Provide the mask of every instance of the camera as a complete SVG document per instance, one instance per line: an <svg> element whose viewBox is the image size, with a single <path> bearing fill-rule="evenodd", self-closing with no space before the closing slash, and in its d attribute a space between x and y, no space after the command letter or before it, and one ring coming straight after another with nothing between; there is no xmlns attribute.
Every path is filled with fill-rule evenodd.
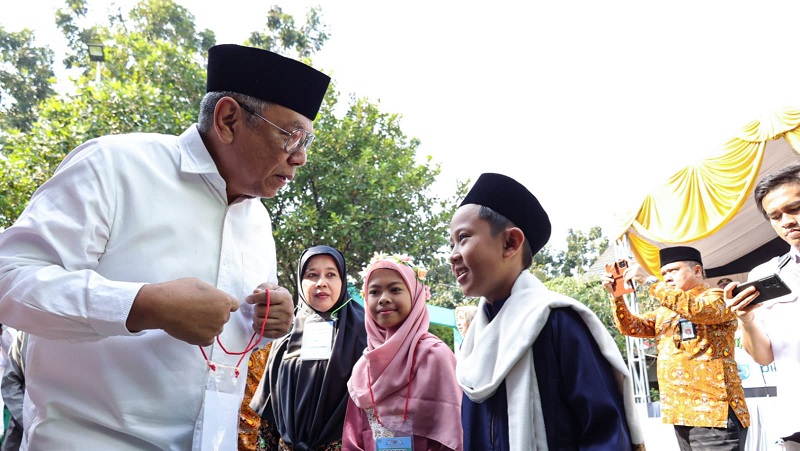
<svg viewBox="0 0 800 451"><path fill-rule="evenodd" d="M628 268L628 264L627 260L619 260L612 263L608 263L605 267L607 272L611 273L614 279L612 285L613 291L614 289L613 295L617 297L633 292L634 289L631 283L625 283L623 280L623 275L625 268Z"/></svg>

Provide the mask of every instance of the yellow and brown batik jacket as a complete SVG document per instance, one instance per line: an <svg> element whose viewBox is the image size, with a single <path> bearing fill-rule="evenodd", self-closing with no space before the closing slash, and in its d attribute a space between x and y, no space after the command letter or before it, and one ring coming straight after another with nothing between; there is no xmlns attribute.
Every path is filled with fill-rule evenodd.
<svg viewBox="0 0 800 451"><path fill-rule="evenodd" d="M741 382L734 357L735 344L734 337L737 327L737 317L726 308L722 290L702 284L688 291L684 291L660 282L650 287L650 294L662 304L653 312L637 315L632 314L621 297L614 299L615 309L614 321L621 333L629 336L655 339L658 351L657 368L663 422L668 424L707 427L726 427L729 404L744 427L749 427L750 419ZM681 337L681 319L690 321L694 326L695 338Z"/></svg>

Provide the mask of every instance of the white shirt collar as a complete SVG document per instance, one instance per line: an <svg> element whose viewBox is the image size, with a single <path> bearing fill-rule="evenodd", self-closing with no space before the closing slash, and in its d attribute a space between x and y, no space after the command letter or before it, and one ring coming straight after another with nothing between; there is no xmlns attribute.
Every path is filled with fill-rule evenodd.
<svg viewBox="0 0 800 451"><path fill-rule="evenodd" d="M179 138L179 144L181 156L181 171L188 173L218 173L217 167L203 141L197 128L197 124L194 124L182 133Z"/></svg>

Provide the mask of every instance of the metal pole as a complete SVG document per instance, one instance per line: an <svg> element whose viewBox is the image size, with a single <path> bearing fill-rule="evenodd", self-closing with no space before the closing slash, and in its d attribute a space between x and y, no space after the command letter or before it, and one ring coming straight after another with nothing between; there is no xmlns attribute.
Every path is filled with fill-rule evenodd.
<svg viewBox="0 0 800 451"><path fill-rule="evenodd" d="M625 335L628 367L632 378L634 393L634 399L637 404L647 404L649 401L649 390L647 370L647 366L643 346L643 339L638 337L632 337ZM615 243L615 257L619 259L629 259L631 255L630 245L627 234ZM630 310L634 314L639 314L639 304L635 291L626 295L626 301Z"/></svg>

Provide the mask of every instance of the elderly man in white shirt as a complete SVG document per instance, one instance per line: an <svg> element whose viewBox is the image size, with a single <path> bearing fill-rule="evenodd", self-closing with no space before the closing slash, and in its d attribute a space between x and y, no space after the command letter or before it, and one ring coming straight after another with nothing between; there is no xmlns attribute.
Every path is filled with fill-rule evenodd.
<svg viewBox="0 0 800 451"><path fill-rule="evenodd" d="M31 333L26 354L23 449L183 450L236 449L239 404L242 400L249 352L263 337L273 338L285 335L292 320L292 298L287 290L277 285L277 265L270 218L260 199L273 197L306 161L306 148L313 139L312 126L330 78L304 64L261 49L222 44L209 49L207 93L202 102L199 120L181 135L134 134L102 137L84 143L66 157L50 180L39 188L18 221L0 235L0 322Z"/></svg>

